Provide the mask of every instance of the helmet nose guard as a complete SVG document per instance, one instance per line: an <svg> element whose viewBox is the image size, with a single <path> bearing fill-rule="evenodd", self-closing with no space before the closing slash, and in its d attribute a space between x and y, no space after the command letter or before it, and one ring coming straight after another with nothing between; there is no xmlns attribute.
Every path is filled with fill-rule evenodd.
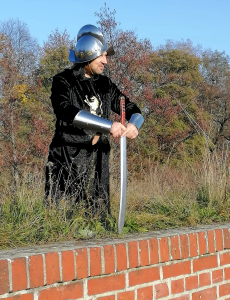
<svg viewBox="0 0 230 300"><path fill-rule="evenodd" d="M110 56L114 54L114 50L112 45L108 48L104 40L104 38L101 32L96 26L92 25L85 25L79 30L75 50L69 49L69 60L74 63L81 63L90 61L98 57L106 51L107 52L107 56Z"/></svg>

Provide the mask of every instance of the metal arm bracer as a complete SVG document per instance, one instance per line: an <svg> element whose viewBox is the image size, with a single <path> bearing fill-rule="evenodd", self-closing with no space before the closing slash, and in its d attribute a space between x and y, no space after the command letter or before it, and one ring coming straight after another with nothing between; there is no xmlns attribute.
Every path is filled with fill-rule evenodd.
<svg viewBox="0 0 230 300"><path fill-rule="evenodd" d="M81 110L75 117L73 121L72 125L82 128L92 130L96 132L106 133L110 133L110 132L113 122L110 121L100 117L96 115L94 115L88 112Z"/></svg>
<svg viewBox="0 0 230 300"><path fill-rule="evenodd" d="M138 130L140 129L144 121L144 119L142 115L138 113L136 113L132 115L129 122L130 123L136 126Z"/></svg>

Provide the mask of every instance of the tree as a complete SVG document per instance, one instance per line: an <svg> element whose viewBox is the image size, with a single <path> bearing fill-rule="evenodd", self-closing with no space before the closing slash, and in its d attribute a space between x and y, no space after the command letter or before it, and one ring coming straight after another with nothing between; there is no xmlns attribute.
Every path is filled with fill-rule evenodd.
<svg viewBox="0 0 230 300"><path fill-rule="evenodd" d="M176 152L182 143L187 147L191 147L187 140L193 140L197 132L206 128L205 112L198 105L199 87L203 80L200 71L201 60L198 56L200 49L193 47L190 40L177 45L179 49L176 49L176 44L168 41L166 45L154 51L152 46L148 39L138 40L137 34L133 31L123 31L119 28L115 18L115 11L110 11L106 4L96 15L99 19L98 23L106 39L108 44L113 44L115 49L115 55L109 59L109 63L107 69L107 73L123 92L133 101L137 103L142 109L145 116L145 122L141 132L141 137L138 141L142 148L145 156L151 155L157 159L164 160L172 151ZM201 151L202 141L202 135L195 141L199 145L197 153ZM134 149L138 145L134 141Z"/></svg>
<svg viewBox="0 0 230 300"><path fill-rule="evenodd" d="M186 51L177 49L169 50L160 49L152 53L148 70L144 73L139 73L139 80L144 80L148 78L149 82L146 89L147 93L146 102L148 126L152 128L152 135L150 131L148 136L153 138L157 141L158 155L161 159L178 150L178 147L184 143L185 147L189 139L192 139L197 132L197 125L203 127L202 121L204 116L197 104L197 98L199 94L198 89L199 84L203 81L199 71L200 59Z"/></svg>
<svg viewBox="0 0 230 300"><path fill-rule="evenodd" d="M7 21L0 23L0 34L2 34L7 38L10 43L12 48L11 57L15 62L18 72L18 74L23 76L26 74L30 74L34 72L38 59L38 44L36 39L31 36L28 28L27 24L17 19L10 19Z"/></svg>
<svg viewBox="0 0 230 300"><path fill-rule="evenodd" d="M72 65L69 61L68 57L69 53L69 48L74 48L74 41L69 39L70 37L66 30L62 34L57 29L49 35L48 39L40 50L39 68L38 75L41 80L43 88L46 92L50 93L50 90L53 76L58 73L71 66Z"/></svg>
<svg viewBox="0 0 230 300"><path fill-rule="evenodd" d="M115 18L116 10L111 11L105 4L103 8L101 8L100 12L95 14L99 19L97 22L103 34L108 45L113 44L115 51L115 55L109 58L109 63L106 68L106 73L113 81L132 101L141 103L142 91L142 87L138 85L135 79L137 71L145 68L148 62L148 53L152 52L152 47L150 41L146 39L144 40L139 40L135 32L131 30L129 31L124 31L119 28L119 24L116 22Z"/></svg>
<svg viewBox="0 0 230 300"><path fill-rule="evenodd" d="M204 79L204 81L201 87L200 97L199 98L200 102L211 117L212 122L211 127L212 136L213 142L218 148L222 146L223 141L230 141L230 90L229 86L230 82L230 72L229 57L223 52L221 52L208 50L203 52L202 59L202 64L201 73Z"/></svg>
<svg viewBox="0 0 230 300"><path fill-rule="evenodd" d="M1 54L0 63L0 93L1 97L0 102L0 141L1 167L6 169L12 174L16 188L19 184L20 168L27 160L31 163L35 157L31 155L36 144L36 130L43 130L35 126L41 118L41 107L37 97L39 94L41 86L35 75L35 71L37 57L34 55L33 48L35 40L33 38L29 39L30 36L26 25L17 20L15 22L12 20L1 24L1 31L6 32L1 34L1 45L0 50ZM36 156L40 155L37 151Z"/></svg>
<svg viewBox="0 0 230 300"><path fill-rule="evenodd" d="M144 90L144 85L137 80L138 73L145 70L148 65L149 54L151 53L152 49L151 42L147 39L143 40L139 40L136 32L131 30L123 31L119 26L115 18L116 10L111 11L105 4L100 10L100 12L94 14L98 17L98 24L105 38L107 45L113 44L115 51L115 55L109 58L109 62L106 66L105 70L105 74L108 75L121 91L129 97L131 101L137 103L140 108L144 108L144 100L145 96L143 92ZM131 161L138 155L138 148L135 141L128 145L128 150L131 149L128 153L133 156L133 157L128 160ZM117 143L116 145L112 139L113 149L118 150ZM114 120L118 117L113 116Z"/></svg>

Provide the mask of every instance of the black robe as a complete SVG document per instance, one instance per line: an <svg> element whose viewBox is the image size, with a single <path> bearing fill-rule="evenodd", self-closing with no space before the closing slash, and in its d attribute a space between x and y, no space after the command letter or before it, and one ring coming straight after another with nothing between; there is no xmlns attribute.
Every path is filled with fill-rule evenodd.
<svg viewBox="0 0 230 300"><path fill-rule="evenodd" d="M96 75L92 78L88 78L84 76L84 71L73 69L67 69L53 77L51 100L54 112L56 116L56 129L49 150L48 160L46 168L46 179L45 190L46 198L50 198L52 202L57 202L63 197L74 200L74 202L81 202L87 209L92 211L94 215L102 211L110 213L109 194L109 160L110 146L107 134L101 134L97 143L92 146L92 141L96 133L94 131L77 128L72 125L74 118L79 111L83 110L88 111L101 117L110 120L111 110L120 115L120 106L119 97L123 95L113 82L107 77L102 75ZM125 96L126 119L129 120L132 114L140 112L139 108Z"/></svg>

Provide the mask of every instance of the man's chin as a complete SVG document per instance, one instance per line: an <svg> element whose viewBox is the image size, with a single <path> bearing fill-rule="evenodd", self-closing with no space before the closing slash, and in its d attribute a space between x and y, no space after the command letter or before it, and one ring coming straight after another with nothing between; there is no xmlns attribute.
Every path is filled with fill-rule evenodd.
<svg viewBox="0 0 230 300"><path fill-rule="evenodd" d="M104 69L98 69L94 71L94 74L98 74L99 75L103 73Z"/></svg>

